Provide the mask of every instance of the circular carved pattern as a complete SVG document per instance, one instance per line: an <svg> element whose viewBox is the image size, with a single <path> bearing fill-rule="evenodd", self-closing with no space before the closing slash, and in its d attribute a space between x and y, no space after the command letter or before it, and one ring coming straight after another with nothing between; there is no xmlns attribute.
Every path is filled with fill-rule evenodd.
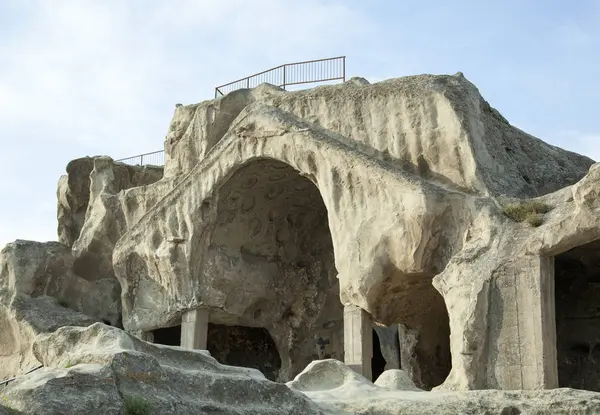
<svg viewBox="0 0 600 415"><path fill-rule="evenodd" d="M251 188L257 183L258 179L258 177L256 176L249 176L242 181L241 186L242 189L247 189Z"/></svg>
<svg viewBox="0 0 600 415"><path fill-rule="evenodd" d="M273 182L279 181L286 177L286 173L282 172L278 172L278 173L271 174L269 177L269 180Z"/></svg>
<svg viewBox="0 0 600 415"><path fill-rule="evenodd" d="M308 215L304 212L296 212L298 213L294 213L287 216L287 222L291 225L295 227L302 227L306 226L307 219Z"/></svg>
<svg viewBox="0 0 600 415"><path fill-rule="evenodd" d="M234 211L233 211L226 210L222 212L221 211L219 225L224 225L230 223L234 220L236 215Z"/></svg>
<svg viewBox="0 0 600 415"><path fill-rule="evenodd" d="M282 216L282 212L277 207L268 212L268 220L272 222L278 219Z"/></svg>
<svg viewBox="0 0 600 415"><path fill-rule="evenodd" d="M329 322L324 323L322 327L325 329L330 329L334 328L337 324L337 322L333 320L331 321L327 321Z"/></svg>
<svg viewBox="0 0 600 415"><path fill-rule="evenodd" d="M313 186L314 185L306 180L302 180L300 181L299 181L295 184L294 189L298 191L302 191L306 190L311 186Z"/></svg>
<svg viewBox="0 0 600 415"><path fill-rule="evenodd" d="M277 242L282 243L286 242L290 237L290 233L288 229L285 227L280 227L276 232L275 238Z"/></svg>
<svg viewBox="0 0 600 415"><path fill-rule="evenodd" d="M290 170L294 169L292 167L282 162L276 162L269 165L269 167L273 169L280 170L288 169Z"/></svg>
<svg viewBox="0 0 600 415"><path fill-rule="evenodd" d="M242 211L246 212L250 211L254 208L255 204L255 198L252 196L251 196L246 199L243 202L241 206Z"/></svg>
<svg viewBox="0 0 600 415"><path fill-rule="evenodd" d="M233 191L228 194L227 199L227 204L229 209L234 209L232 210L238 209L241 198L241 194L238 192Z"/></svg>
<svg viewBox="0 0 600 415"><path fill-rule="evenodd" d="M272 200L276 198L283 193L283 186L279 185L272 185L274 186L270 186L266 194L265 193L265 198L269 200Z"/></svg>
<svg viewBox="0 0 600 415"><path fill-rule="evenodd" d="M256 236L260 233L262 226L261 222L258 218L254 217L250 222L249 226L249 230L250 236Z"/></svg>

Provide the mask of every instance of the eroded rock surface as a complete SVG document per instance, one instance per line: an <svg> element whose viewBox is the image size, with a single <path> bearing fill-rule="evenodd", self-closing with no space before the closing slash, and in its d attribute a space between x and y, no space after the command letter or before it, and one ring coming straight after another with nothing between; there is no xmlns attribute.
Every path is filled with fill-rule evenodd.
<svg viewBox="0 0 600 415"><path fill-rule="evenodd" d="M301 394L295 393L284 385L269 381L259 372L253 369L238 368L222 365L204 351L192 351L174 347L153 345L142 341L116 328L97 323L86 328L62 327L53 333L38 336L34 344L34 354L45 367L8 384L1 392L6 406L30 414L120 414L124 413L189 414L322 414L327 413Z"/></svg>
<svg viewBox="0 0 600 415"><path fill-rule="evenodd" d="M598 413L600 409L600 393L568 389L560 389L541 391L499 391L489 390L462 392L421 392L395 371L387 371L382 374L382 381L373 384L341 363L333 360L326 360L312 363L292 381L287 383L291 389L302 393L327 410L340 414L369 414L386 415L409 414L471 414L475 415L482 414L557 414L569 415ZM388 383L386 379L396 379Z"/></svg>
<svg viewBox="0 0 600 415"><path fill-rule="evenodd" d="M90 282L72 273L71 266L73 261L70 250L64 245L54 242L45 243L25 241L16 241L5 246L0 253L0 380L22 373L39 365L31 349L35 336L40 333L51 332L62 326L86 326L102 319L115 325L120 318L120 288L114 280L108 281L101 280Z"/></svg>
<svg viewBox="0 0 600 415"><path fill-rule="evenodd" d="M155 203L159 195L155 192L148 196L143 187L159 180L163 174L163 167L145 166L130 166L120 163L116 163L108 157L95 157L75 160L68 165L66 178L61 178L59 185L58 215L59 219L59 236L69 234L69 238L63 237L65 243L72 247L74 258L74 271L79 275L91 281L106 278L115 278L112 266L112 253L114 246L123 233ZM80 220L83 213L85 218L81 225ZM70 223L78 226L66 227ZM128 193L128 189L135 190Z"/></svg>
<svg viewBox="0 0 600 415"><path fill-rule="evenodd" d="M358 81L290 93L268 85L234 92L216 100L176 108L166 141L165 179L178 181L142 218L125 232L113 250L113 268L123 288L124 325L127 330L146 332L178 324L184 311L198 307L210 309L211 323L266 328L275 342L282 362L278 380L289 380L314 358L342 358L342 304L360 306L379 324L391 327L401 323L409 337L383 346L385 354L401 350L399 360L417 385L428 390L443 383L447 389L542 387L547 368L527 360L528 351L520 365L539 365L517 380L516 369L509 369L511 332L498 329L523 324L498 301L525 301L519 309L526 310L532 299L518 299L502 285L525 281L532 288L536 277L503 280L523 272L540 273L547 246L526 248L544 232L544 228L529 228L508 218L495 196L556 198L551 192L568 185L579 186L593 160L548 145L513 127L481 97L476 87L459 74L451 76L424 75L390 80L372 85ZM538 337L528 338L529 329L518 336L524 347L540 347ZM574 234L563 228L555 234L568 240ZM501 322L508 318L517 319L508 325ZM551 222L554 209L544 220Z"/></svg>
<svg viewBox="0 0 600 415"><path fill-rule="evenodd" d="M511 126L460 73L452 76L420 75L371 84L358 78L339 85L289 93L267 84L194 105L177 106L165 143L166 170L129 168L104 157L74 161L59 185L59 236L72 253L51 254L64 259L65 281L52 285L40 277L23 277L22 286L37 278L45 288L2 303L30 310L34 301L55 301L32 293L47 292L59 299L74 280L93 292L100 281L119 281L124 330L159 343L180 344L182 315L199 307L209 318L208 349L221 362L261 369L269 378L287 382L309 365L289 386L319 402L324 410L387 413L420 411L525 413L529 410L596 410L597 395L563 389L551 392L482 392L463 394L452 391L475 389L538 389L561 386L600 389L600 376L592 364L600 342L593 329L600 303L594 292L599 267L595 260L600 234L600 163L554 147ZM380 342L380 370L402 368L401 372L383 372L379 388L333 359L344 359L344 306L363 309L374 323L375 333L356 332ZM106 310L104 303L86 307L80 294L67 294L73 311ZM526 211L521 222L509 214L508 203ZM80 379L115 375L93 368ZM397 391L403 384L435 392ZM14 313L3 322L7 327L22 318ZM28 351L38 330L22 341ZM38 360L30 352L27 362Z"/></svg>
<svg viewBox="0 0 600 415"><path fill-rule="evenodd" d="M177 108L167 138L166 175L174 175L190 171L221 140L244 108L253 103L260 102L280 109L305 121L310 127L327 129L346 145L393 167L451 187L479 194L524 197L538 196L574 183L582 177L593 162L588 158L552 146L514 127L483 99L477 88L459 73L455 75L419 75L392 79L372 84L353 80L343 84L290 92L266 84L252 90L238 90L218 99Z"/></svg>

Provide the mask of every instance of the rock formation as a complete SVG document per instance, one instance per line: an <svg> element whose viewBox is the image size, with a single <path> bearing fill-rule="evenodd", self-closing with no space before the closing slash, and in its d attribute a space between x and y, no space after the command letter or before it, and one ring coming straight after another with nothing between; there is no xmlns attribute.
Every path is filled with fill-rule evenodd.
<svg viewBox="0 0 600 415"><path fill-rule="evenodd" d="M15 410L33 414L142 414L146 413L167 414L274 414L306 415L323 413L317 405L301 394L293 393L286 385L270 382L257 370L224 366L202 351L191 351L146 343L118 329L98 323L85 328L63 327L53 333L38 336L33 349L38 360L43 363L44 367L9 384L2 392L4 404Z"/></svg>
<svg viewBox="0 0 600 415"><path fill-rule="evenodd" d="M11 327L0 334L2 375L19 374L41 362L46 374L31 374L9 388L16 403L43 401L40 378L89 377L91 389L103 376L118 379L122 356L136 355L162 378L155 388L169 388L162 382L181 369L161 353L179 353L191 366L209 357L177 348L206 349L221 364L259 369L270 381L288 382L289 392L273 387L285 402L299 402L309 411L395 413L422 400L424 411L437 411L446 404L450 414L476 407L512 414L530 407L569 412L584 395L593 409L599 400L593 393L569 391L454 394L453 390L491 389L530 390L570 387L600 391L600 370L593 364L600 355L595 325L600 317L600 263L595 260L600 238L600 165L585 157L554 147L515 128L483 99L476 88L461 73L450 76L419 75L372 84L360 79L291 93L267 84L194 105L178 105L165 140L165 168L127 166L102 156L71 161L58 189L59 243L38 244L19 241L2 250L0 269L0 327ZM60 372L51 348L59 348L65 333L85 337L84 344L111 340L118 348L81 362L96 367ZM165 411L175 395L190 399L182 389L164 394L150 388L157 397L156 406ZM214 367L236 378L235 369L199 364L190 384L214 375L202 373ZM87 329L61 326L87 326L100 320L115 328L96 324ZM119 379L106 399L123 390ZM114 400L114 411L122 410L124 399ZM208 394L209 407L221 398ZM196 401L184 410L201 410ZM251 375L259 385L274 385Z"/></svg>

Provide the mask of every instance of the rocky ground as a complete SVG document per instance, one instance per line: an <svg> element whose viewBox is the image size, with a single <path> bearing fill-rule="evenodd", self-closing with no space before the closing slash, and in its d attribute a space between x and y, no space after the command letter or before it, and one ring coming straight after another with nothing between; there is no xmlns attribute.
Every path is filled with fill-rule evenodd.
<svg viewBox="0 0 600 415"><path fill-rule="evenodd" d="M541 391L473 391L465 392L443 391L427 392L418 390L401 370L386 371L374 384L336 360L314 361L292 381L285 384L268 381L258 370L221 365L206 352L147 343L116 328L97 323L87 327L62 327L53 333L37 335L33 348L34 355L44 367L0 387L2 403L0 414L127 414L287 414L291 415L328 414L484 414L514 415L519 414L600 414L600 394L570 389L560 389Z"/></svg>

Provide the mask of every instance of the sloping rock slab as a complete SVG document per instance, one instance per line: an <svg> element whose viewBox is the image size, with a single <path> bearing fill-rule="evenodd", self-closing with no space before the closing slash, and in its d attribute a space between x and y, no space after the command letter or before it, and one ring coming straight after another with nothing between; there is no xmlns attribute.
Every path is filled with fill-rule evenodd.
<svg viewBox="0 0 600 415"><path fill-rule="evenodd" d="M413 415L424 414L448 415L467 414L471 415L482 414L515 415L536 414L561 415L596 414L600 413L600 393L563 388L551 390L531 391L510 391L484 390L464 392L422 392L411 390L394 390L377 386L354 372L342 363L334 360L314 361L292 381L287 383L289 388L303 393L327 410L334 410L338 413L392 415L409 414Z"/></svg>
<svg viewBox="0 0 600 415"><path fill-rule="evenodd" d="M111 414L134 413L163 414L326 414L304 396L291 390L284 385L268 381L258 370L221 365L205 352L150 344L136 338L116 328L97 323L86 328L74 327L63 327L50 334L39 335L34 344L34 354L46 366L9 384L2 392L6 401L2 403L24 412L34 414Z"/></svg>

